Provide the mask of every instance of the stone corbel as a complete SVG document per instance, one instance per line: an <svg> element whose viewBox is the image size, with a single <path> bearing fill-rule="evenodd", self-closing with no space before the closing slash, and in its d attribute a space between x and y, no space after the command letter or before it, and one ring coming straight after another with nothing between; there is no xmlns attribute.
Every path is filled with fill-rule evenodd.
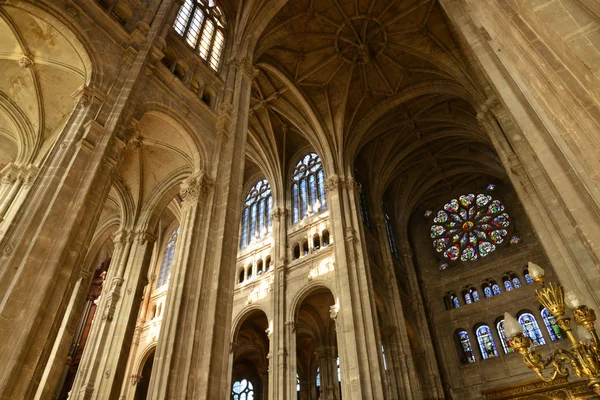
<svg viewBox="0 0 600 400"><path fill-rule="evenodd" d="M95 88L93 88L87 85L82 85L72 94L72 98L73 98L76 106L80 101L83 106L87 107L91 106L95 104L100 104L104 102L106 95L101 91Z"/></svg>

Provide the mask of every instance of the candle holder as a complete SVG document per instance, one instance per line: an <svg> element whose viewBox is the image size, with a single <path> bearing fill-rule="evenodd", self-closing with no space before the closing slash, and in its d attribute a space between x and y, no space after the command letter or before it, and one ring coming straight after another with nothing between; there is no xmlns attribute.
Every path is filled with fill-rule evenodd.
<svg viewBox="0 0 600 400"><path fill-rule="evenodd" d="M578 377L587 379L591 390L600 396L600 342L594 324L596 320L595 311L582 304L574 293L569 293L565 295L563 287L559 284L555 286L551 283L545 287L543 269L530 262L528 268L531 277L541 288L536 290L536 296L538 300L555 318L558 326L564 331L569 341L570 349L556 349L545 358L532 345L531 339L524 335L517 320L509 314L505 314L505 328L510 338L511 347L522 356L527 367L531 369L544 381L552 381L560 377L567 377L571 369ZM565 313L567 307L572 310L573 320L581 329L579 341L574 335L571 324L571 319Z"/></svg>

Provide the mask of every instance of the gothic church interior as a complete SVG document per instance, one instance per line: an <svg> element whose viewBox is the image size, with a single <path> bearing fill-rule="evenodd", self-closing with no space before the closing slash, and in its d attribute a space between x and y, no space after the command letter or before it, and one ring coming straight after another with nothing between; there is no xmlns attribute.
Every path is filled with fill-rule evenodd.
<svg viewBox="0 0 600 400"><path fill-rule="evenodd" d="M592 0L2 0L0 8L0 399L105 400L179 399L234 400L590 399L600 394L600 348L593 309L600 310L600 2Z"/></svg>

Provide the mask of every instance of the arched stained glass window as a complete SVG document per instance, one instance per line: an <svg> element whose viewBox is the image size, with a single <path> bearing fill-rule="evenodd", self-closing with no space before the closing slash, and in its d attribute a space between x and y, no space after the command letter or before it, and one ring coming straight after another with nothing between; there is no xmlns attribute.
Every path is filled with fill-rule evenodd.
<svg viewBox="0 0 600 400"><path fill-rule="evenodd" d="M293 178L291 191L292 199L292 220L294 224L297 223L306 216L326 209L325 183L324 172L321 160L316 153L309 153L299 161L293 173Z"/></svg>
<svg viewBox="0 0 600 400"><path fill-rule="evenodd" d="M180 8L173 26L177 34L183 38L213 70L218 70L224 46L225 38L224 30L225 28L225 20L223 12L214 0L186 0Z"/></svg>
<svg viewBox="0 0 600 400"><path fill-rule="evenodd" d="M434 248L450 260L472 261L485 256L496 250L496 246L503 242L507 234L506 228L510 225L509 215L504 212L505 208L499 200L493 200L490 195L480 194L476 196L472 193L452 200L444 206L442 210L438 211L431 229L431 236Z"/></svg>
<svg viewBox="0 0 600 400"><path fill-rule="evenodd" d="M468 364L475 363L475 358L468 334L465 330L461 330L457 332L458 339L462 350L462 354L460 354L461 362L464 364Z"/></svg>
<svg viewBox="0 0 600 400"><path fill-rule="evenodd" d="M460 303L457 296L453 294L450 294L450 299L452 303L453 308L458 308L460 307Z"/></svg>
<svg viewBox="0 0 600 400"><path fill-rule="evenodd" d="M497 357L498 355L494 341L492 335L490 328L486 325L481 325L483 326L478 327L476 331L477 338L482 356L483 359L487 359Z"/></svg>
<svg viewBox="0 0 600 400"><path fill-rule="evenodd" d="M236 381L233 385L232 392L232 400L254 400L254 395L253 386L251 382L245 379L240 381Z"/></svg>
<svg viewBox="0 0 600 400"><path fill-rule="evenodd" d="M494 296L502 294L501 293L501 291L499 285L495 283L493 283L491 287Z"/></svg>
<svg viewBox="0 0 600 400"><path fill-rule="evenodd" d="M515 289L521 288L522 286L522 285L518 277L516 277L516 276L512 278L512 284Z"/></svg>
<svg viewBox="0 0 600 400"><path fill-rule="evenodd" d="M564 338L564 334L560 327L557 325L555 317L544 307L541 311L541 315L547 328L552 341L560 340Z"/></svg>
<svg viewBox="0 0 600 400"><path fill-rule="evenodd" d="M513 286L511 280L507 278L505 278L504 277L503 282L506 292L511 291L513 290Z"/></svg>
<svg viewBox="0 0 600 400"><path fill-rule="evenodd" d="M177 227L171 234L167 241L165 249L163 255L163 259L161 265L157 282L157 287L160 287L166 283L167 283L170 273L171 268L173 261L176 244L177 239L179 231L179 227Z"/></svg>
<svg viewBox="0 0 600 400"><path fill-rule="evenodd" d="M496 324L498 334L500 338L504 353L506 354L511 353L514 351L510 345L510 341L505 332L504 325L504 320L502 319Z"/></svg>
<svg viewBox="0 0 600 400"><path fill-rule="evenodd" d="M386 213L384 213L386 230L387 235L391 253L397 259L399 259L394 232L390 216Z"/></svg>
<svg viewBox="0 0 600 400"><path fill-rule="evenodd" d="M465 304L472 304L470 303L475 302L479 301L479 295L477 291L474 287L470 286L467 286L463 291L463 297L465 301Z"/></svg>
<svg viewBox="0 0 600 400"><path fill-rule="evenodd" d="M465 292L464 295L465 304L471 304L472 302L471 294L469 292Z"/></svg>
<svg viewBox="0 0 600 400"><path fill-rule="evenodd" d="M267 180L260 180L251 188L244 202L244 208L242 212L240 240L240 247L244 248L254 240L267 235L271 230L272 222L270 216L272 212L273 202L270 185Z"/></svg>
<svg viewBox="0 0 600 400"><path fill-rule="evenodd" d="M532 314L528 313L523 313L518 319L523 329L525 336L529 337L535 345L544 345L545 341L535 318Z"/></svg>
<svg viewBox="0 0 600 400"><path fill-rule="evenodd" d="M526 284L533 284L534 282L533 278L529 275L528 269L527 267L523 269L524 279L525 277Z"/></svg>

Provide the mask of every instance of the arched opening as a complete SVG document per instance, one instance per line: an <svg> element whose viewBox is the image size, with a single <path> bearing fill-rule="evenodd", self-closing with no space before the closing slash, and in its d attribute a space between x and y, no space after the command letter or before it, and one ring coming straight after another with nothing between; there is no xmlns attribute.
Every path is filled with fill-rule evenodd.
<svg viewBox="0 0 600 400"><path fill-rule="evenodd" d="M304 240L302 244L302 255L305 256L309 254L309 245L308 240Z"/></svg>
<svg viewBox="0 0 600 400"><path fill-rule="evenodd" d="M300 378L301 400L326 399L341 399L341 374L338 376L338 363L339 357L335 325L335 321L331 319L331 308L335 303L334 297L328 289L320 288L311 292L300 304L296 313L296 355L298 369L305 372Z"/></svg>
<svg viewBox="0 0 600 400"><path fill-rule="evenodd" d="M320 249L321 247L321 240L319 235L318 233L312 236L314 237L312 238L313 242L313 250L315 251Z"/></svg>
<svg viewBox="0 0 600 400"><path fill-rule="evenodd" d="M262 275L264 271L263 270L263 261L262 259L257 262L257 276L258 276Z"/></svg>
<svg viewBox="0 0 600 400"><path fill-rule="evenodd" d="M322 243L323 247L325 247L329 245L331 241L330 240L330 235L328 230L324 230L322 233Z"/></svg>
<svg viewBox="0 0 600 400"><path fill-rule="evenodd" d="M293 249L293 259L295 260L300 258L300 245L298 244L296 244Z"/></svg>
<svg viewBox="0 0 600 400"><path fill-rule="evenodd" d="M152 372L153 365L155 353L155 347L148 355L145 360L140 374L136 377L137 383L135 393L134 400L146 400L148 392L150 380Z"/></svg>
<svg viewBox="0 0 600 400"><path fill-rule="evenodd" d="M269 361L267 356L269 353L269 322L265 313L258 310L249 313L244 319L236 333L233 341L234 345L234 351L232 373L231 399L245 399L268 400L268 371Z"/></svg>

